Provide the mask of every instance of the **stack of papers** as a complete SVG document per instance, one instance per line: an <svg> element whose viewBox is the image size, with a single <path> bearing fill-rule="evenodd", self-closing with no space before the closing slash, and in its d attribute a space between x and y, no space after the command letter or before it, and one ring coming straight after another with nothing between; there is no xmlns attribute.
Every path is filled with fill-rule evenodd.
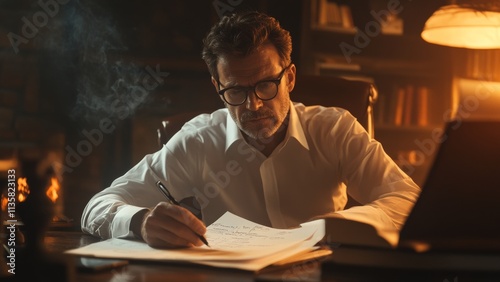
<svg viewBox="0 0 500 282"><path fill-rule="evenodd" d="M180 249L157 249L150 247L146 243L124 239L110 239L67 251L68 254L106 258L115 258L139 260L170 261L196 263L217 267L234 268L251 271L257 271L270 265L297 261L327 255L329 251L314 252L318 248L314 246L325 236L325 221L321 219L305 223L295 229L275 229L252 222L237 216L229 212L227 212L215 222L207 227L206 237L211 247L206 246Z"/></svg>

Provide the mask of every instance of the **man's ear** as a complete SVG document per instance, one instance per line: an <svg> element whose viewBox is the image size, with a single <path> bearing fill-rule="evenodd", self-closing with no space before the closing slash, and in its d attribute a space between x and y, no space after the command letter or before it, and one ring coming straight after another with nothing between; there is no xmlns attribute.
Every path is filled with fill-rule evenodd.
<svg viewBox="0 0 500 282"><path fill-rule="evenodd" d="M217 81L212 75L211 80L211 81L214 86L216 92L218 93L219 89L219 86ZM220 99L221 99L224 104L225 104L225 102L222 96L223 95L218 95Z"/></svg>
<svg viewBox="0 0 500 282"><path fill-rule="evenodd" d="M211 77L211 81L214 86L216 91L220 90L218 88L218 83L216 79L212 76Z"/></svg>
<svg viewBox="0 0 500 282"><path fill-rule="evenodd" d="M287 87L289 94L294 89L296 76L296 68L294 64L291 64L288 71L286 72L287 82Z"/></svg>

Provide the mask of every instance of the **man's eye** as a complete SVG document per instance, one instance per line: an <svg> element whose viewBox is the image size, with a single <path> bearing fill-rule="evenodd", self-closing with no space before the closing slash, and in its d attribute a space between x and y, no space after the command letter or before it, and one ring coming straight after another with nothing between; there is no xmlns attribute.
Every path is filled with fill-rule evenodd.
<svg viewBox="0 0 500 282"><path fill-rule="evenodd" d="M260 90L264 90L274 88L276 86L274 82L264 81L266 82L262 82L257 85L257 88Z"/></svg>
<svg viewBox="0 0 500 282"><path fill-rule="evenodd" d="M233 96L241 95L243 93L244 95L245 91L246 90L239 88L235 88L231 89L228 89L230 90L226 91L227 94Z"/></svg>

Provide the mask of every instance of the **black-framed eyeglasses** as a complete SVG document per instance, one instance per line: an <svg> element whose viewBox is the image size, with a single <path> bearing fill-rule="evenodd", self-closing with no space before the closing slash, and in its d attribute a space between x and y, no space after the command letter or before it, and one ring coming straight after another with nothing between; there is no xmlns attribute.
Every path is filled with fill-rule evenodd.
<svg viewBox="0 0 500 282"><path fill-rule="evenodd" d="M229 87L224 89L220 89L223 85L218 81L218 86L220 90L218 92L223 98L226 103L233 106L238 106L244 104L248 97L248 93L251 89L255 93L256 97L263 101L267 101L271 100L275 98L278 92L279 85L286 71L292 64L291 63L281 71L277 79L266 80L258 81L255 85L246 87L241 86L237 86Z"/></svg>

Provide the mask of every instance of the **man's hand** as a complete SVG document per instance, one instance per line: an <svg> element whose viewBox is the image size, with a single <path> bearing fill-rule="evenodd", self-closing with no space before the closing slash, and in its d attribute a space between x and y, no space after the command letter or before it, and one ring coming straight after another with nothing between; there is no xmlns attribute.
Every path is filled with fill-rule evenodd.
<svg viewBox="0 0 500 282"><path fill-rule="evenodd" d="M188 210L182 207L165 202L161 202L145 215L141 225L141 235L143 239L149 246L157 248L173 248L199 246L204 245L197 235L204 235L206 231L205 224Z"/></svg>

